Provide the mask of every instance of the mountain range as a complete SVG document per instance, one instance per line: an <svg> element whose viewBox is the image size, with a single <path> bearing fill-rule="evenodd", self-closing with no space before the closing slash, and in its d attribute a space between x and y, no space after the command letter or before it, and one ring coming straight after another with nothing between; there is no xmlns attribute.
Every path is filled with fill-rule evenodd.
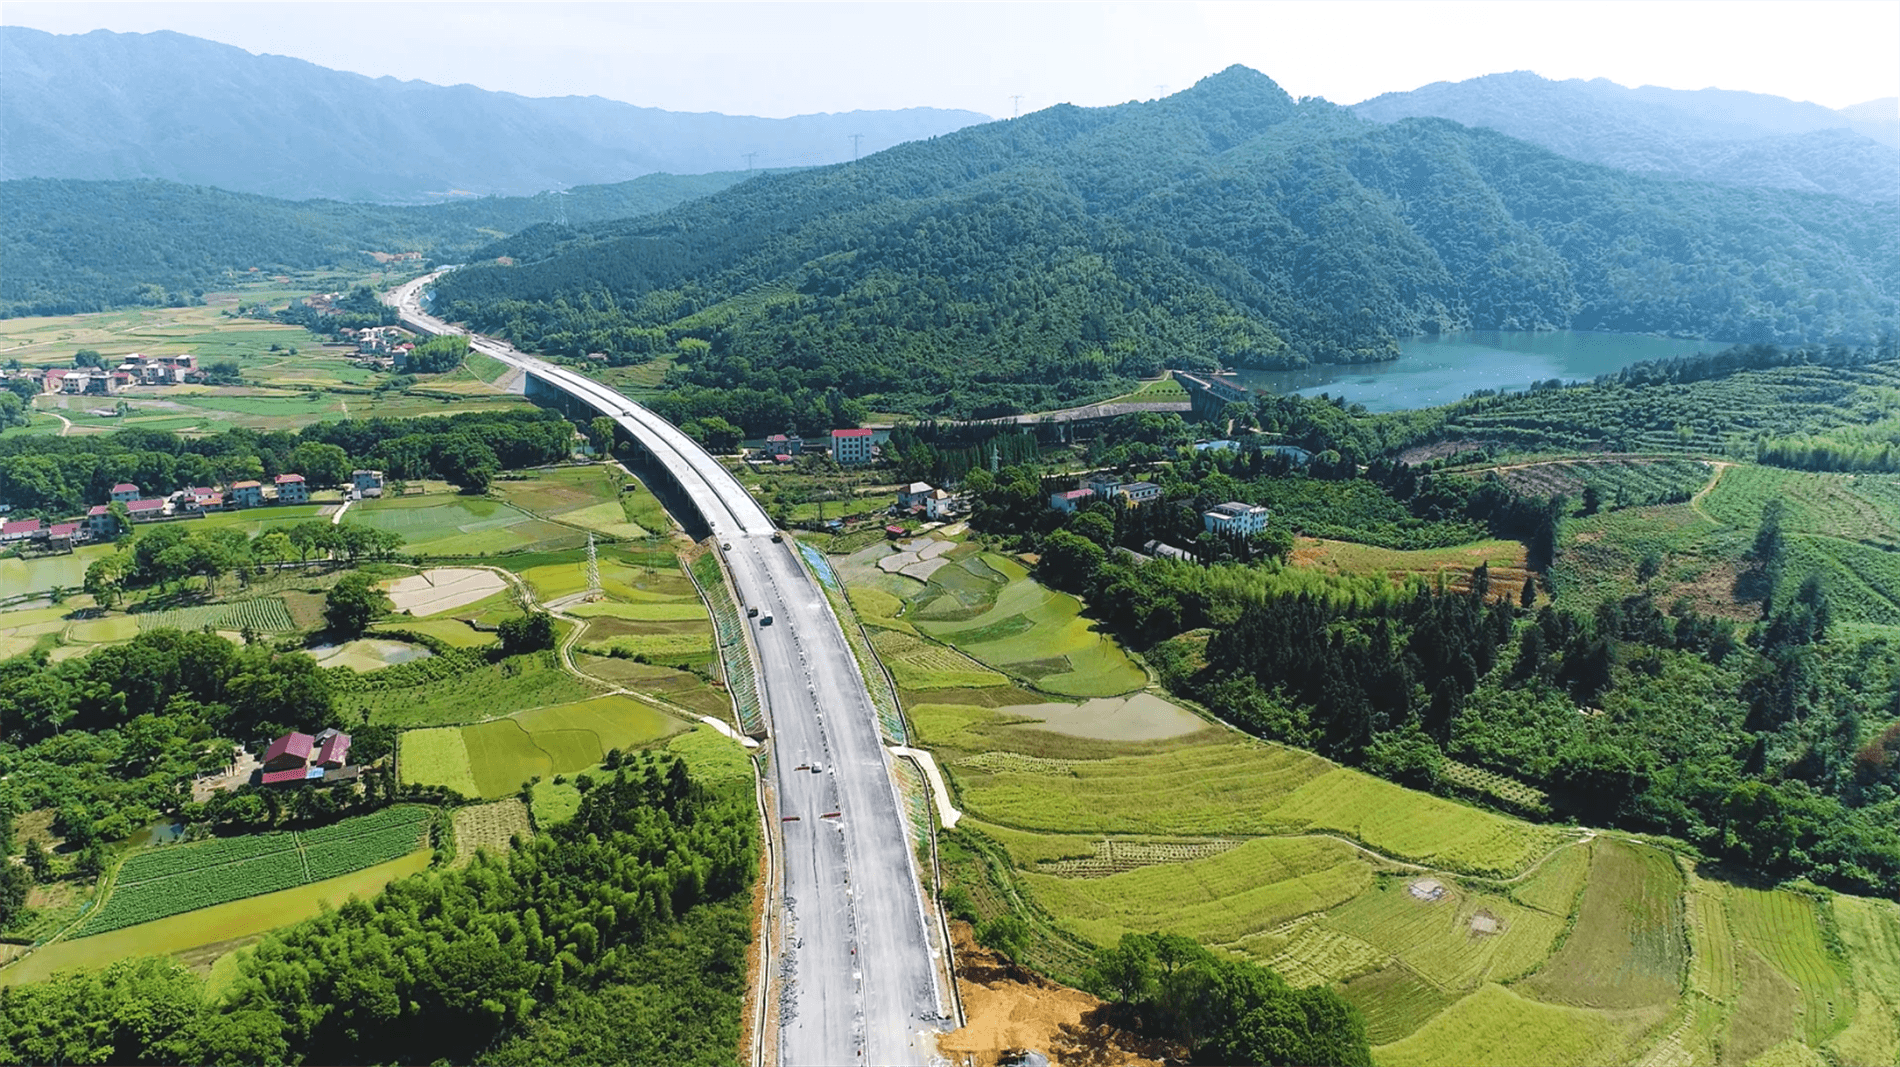
<svg viewBox="0 0 1900 1067"><path fill-rule="evenodd" d="M1353 106L1359 116L1381 122L1432 116L1501 132L1578 160L1641 173L1703 181L1831 193L1866 201L1900 201L1900 101L1890 97L1841 110L1760 94L1714 89L1687 91L1647 86L1631 89L1602 79L1553 81L1522 71L1485 76L1455 83L1438 82L1407 92L1386 94Z"/></svg>
<svg viewBox="0 0 1900 1067"><path fill-rule="evenodd" d="M543 351L643 359L694 338L675 383L760 396L839 389L882 410L969 415L1062 406L1164 365L1278 367L1391 359L1399 338L1436 330L1572 328L1661 333L1734 341L1869 339L1893 327L1900 288L1900 206L1777 189L1665 180L1575 161L1497 132L1430 118L1379 124L1317 98L1295 102L1265 75L1237 66L1165 99L1097 109L1062 106L894 148L854 163L760 178L645 218L580 227L528 229L477 254L513 264L469 267L440 282L438 308Z"/></svg>
<svg viewBox="0 0 1900 1067"><path fill-rule="evenodd" d="M924 108L809 115L780 119L670 112L593 97L531 98L460 85L450 87L347 73L170 32L57 35L8 25L0 36L0 178L163 179L291 199L320 198L390 203L425 203L465 194L525 195L576 185L620 182L653 172L695 174L753 166L782 168L839 162L853 158L852 135L860 135L863 153L988 120L975 112Z"/></svg>

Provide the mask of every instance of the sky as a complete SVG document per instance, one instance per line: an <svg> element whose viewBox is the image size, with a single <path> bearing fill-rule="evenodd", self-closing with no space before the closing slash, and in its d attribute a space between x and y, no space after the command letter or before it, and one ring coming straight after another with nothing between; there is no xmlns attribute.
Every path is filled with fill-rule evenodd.
<svg viewBox="0 0 1900 1067"><path fill-rule="evenodd" d="M1263 71L1294 96L1319 96L1347 105L1384 93L1504 71L1530 70L1549 78L1605 78L1623 85L1747 90L1840 107L1900 94L1900 0L1407 0L1351 0L1200 3L888 3L494 4L466 3L43 3L6 0L0 22L59 33L175 31L343 70L542 96L591 95L670 110L770 116L923 106L961 108L1001 118L1065 102L1092 107L1164 95L1237 62Z"/></svg>

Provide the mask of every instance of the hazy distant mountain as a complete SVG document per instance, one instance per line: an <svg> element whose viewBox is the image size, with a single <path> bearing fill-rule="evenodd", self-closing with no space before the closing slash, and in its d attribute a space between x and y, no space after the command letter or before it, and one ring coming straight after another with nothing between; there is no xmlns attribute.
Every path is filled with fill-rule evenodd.
<svg viewBox="0 0 1900 1067"><path fill-rule="evenodd" d="M1826 192L1866 201L1900 201L1900 125L1893 100L1874 101L1843 111L1767 95L1712 89L1685 91L1646 86L1633 90L1602 79L1551 81L1525 71L1452 82L1437 82L1409 92L1385 94L1353 107L1360 116L1386 123L1412 117L1436 117L1495 130L1540 145L1571 158L1632 171L1732 184Z"/></svg>
<svg viewBox="0 0 1900 1067"><path fill-rule="evenodd" d="M413 203L440 200L453 191L520 196L573 185L619 182L653 172L688 174L744 168L748 152L760 168L825 164L851 159L851 134L861 134L865 154L988 120L978 113L924 108L800 116L784 119L669 112L592 97L530 98L463 85L451 87L351 74L174 33L54 35L19 27L0 27L0 178L165 179L273 196Z"/></svg>

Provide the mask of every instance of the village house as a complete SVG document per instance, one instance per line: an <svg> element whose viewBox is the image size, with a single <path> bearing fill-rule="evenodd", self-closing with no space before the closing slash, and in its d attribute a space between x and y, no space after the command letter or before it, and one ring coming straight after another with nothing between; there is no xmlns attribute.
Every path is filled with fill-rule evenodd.
<svg viewBox="0 0 1900 1067"><path fill-rule="evenodd" d="M120 525L116 517L111 514L109 505L100 504L89 509L85 521L95 538L111 537L118 533Z"/></svg>
<svg viewBox="0 0 1900 1067"><path fill-rule="evenodd" d="M373 498L381 496L384 486L384 472L380 470L366 469L357 469L352 472L352 488L359 497Z"/></svg>
<svg viewBox="0 0 1900 1067"><path fill-rule="evenodd" d="M935 489L927 483L919 481L911 483L899 491L897 503L900 509L908 509L921 506Z"/></svg>
<svg viewBox="0 0 1900 1067"><path fill-rule="evenodd" d="M229 499L233 507L251 507L260 506L264 503L261 483L254 480L247 480L234 483L230 486Z"/></svg>
<svg viewBox="0 0 1900 1067"><path fill-rule="evenodd" d="M171 508L170 503L163 499L141 499L127 502L124 504L133 522L154 521L165 517L170 514Z"/></svg>
<svg viewBox="0 0 1900 1067"><path fill-rule="evenodd" d="M71 551L74 542L87 539L84 525L76 520L51 524L44 533L48 548L58 551Z"/></svg>
<svg viewBox="0 0 1900 1067"><path fill-rule="evenodd" d="M764 444L764 451L770 456L799 456L802 452L804 443L802 438L796 434L773 434L766 438Z"/></svg>
<svg viewBox="0 0 1900 1067"><path fill-rule="evenodd" d="M835 429L830 432L830 448L833 459L841 465L851 465L867 463L873 459L873 431L869 429Z"/></svg>
<svg viewBox="0 0 1900 1067"><path fill-rule="evenodd" d="M1251 537L1264 531L1271 514L1270 509L1232 501L1218 505L1203 513L1204 527L1207 531L1219 534L1244 538Z"/></svg>
<svg viewBox="0 0 1900 1067"><path fill-rule="evenodd" d="M21 520L0 524L0 543L14 543L26 541L42 533L42 520L36 519Z"/></svg>
<svg viewBox="0 0 1900 1067"><path fill-rule="evenodd" d="M1129 507L1140 506L1159 500L1162 495L1161 487L1154 483L1144 481L1128 483L1113 475L1098 475L1086 480L1085 485L1106 501L1123 500Z"/></svg>
<svg viewBox="0 0 1900 1067"><path fill-rule="evenodd" d="M260 783L269 786L298 785L314 781L324 783L359 778L361 768L348 764L351 735L332 729L326 729L314 735L293 731L274 739L265 750L261 762Z"/></svg>
<svg viewBox="0 0 1900 1067"><path fill-rule="evenodd" d="M114 485L110 491L110 498L112 502L125 503L140 499L143 495L140 486L127 482Z"/></svg>
<svg viewBox="0 0 1900 1067"><path fill-rule="evenodd" d="M169 356L150 356L134 353L127 356L115 371L126 376L127 380L146 385L173 385L195 380L200 377L195 357L189 353Z"/></svg>
<svg viewBox="0 0 1900 1067"><path fill-rule="evenodd" d="M308 501L308 493L304 476L292 473L278 475L274 480L279 504L300 504Z"/></svg>
<svg viewBox="0 0 1900 1067"><path fill-rule="evenodd" d="M934 489L924 502L924 506L926 518L933 521L940 521L956 513L961 510L961 502L959 498L944 489Z"/></svg>
<svg viewBox="0 0 1900 1067"><path fill-rule="evenodd" d="M193 487L182 490L176 496L176 502L188 511L199 512L217 511L223 508L223 494L215 488L207 487Z"/></svg>

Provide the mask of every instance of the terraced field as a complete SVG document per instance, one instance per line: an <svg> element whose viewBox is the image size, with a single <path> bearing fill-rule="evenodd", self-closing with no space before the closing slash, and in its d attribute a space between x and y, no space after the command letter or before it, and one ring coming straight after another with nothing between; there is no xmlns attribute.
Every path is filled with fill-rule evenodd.
<svg viewBox="0 0 1900 1067"><path fill-rule="evenodd" d="M1704 460L1673 458L1657 459L1627 456L1580 458L1496 468L1496 474L1517 492L1535 496L1563 495L1574 501L1579 499L1587 487L1596 486L1605 507L1627 507L1683 502L1710 480L1715 468Z"/></svg>
<svg viewBox="0 0 1900 1067"><path fill-rule="evenodd" d="M855 605L862 604L866 623L887 630L873 639L896 675L902 666L899 684L913 689L995 685L960 656L932 656L917 633L949 646L992 669L1023 680L1046 692L1083 697L1120 695L1142 688L1148 677L1109 637L1094 630L1078 599L1035 583L1021 562L993 553L976 553L964 545L945 554L927 582L899 575L882 574L864 565L893 550L880 544L854 555L843 569ZM900 602L892 588L908 593Z"/></svg>
<svg viewBox="0 0 1900 1067"><path fill-rule="evenodd" d="M1309 754L1208 731L1158 741L1118 742L1027 728L1004 689L915 692L909 716L920 744L933 748L955 787L966 821L947 837L951 876L969 892L981 917L1010 910L1031 919L1030 960L1059 974L1076 974L1090 944L1108 943L1129 931L1173 930L1271 966L1296 984L1331 984L1362 1010L1379 1064L1892 1063L1900 1042L1900 905L1737 886L1694 876L1678 857L1652 846L1506 818L1347 771ZM1848 956L1828 948L1831 925Z"/></svg>

